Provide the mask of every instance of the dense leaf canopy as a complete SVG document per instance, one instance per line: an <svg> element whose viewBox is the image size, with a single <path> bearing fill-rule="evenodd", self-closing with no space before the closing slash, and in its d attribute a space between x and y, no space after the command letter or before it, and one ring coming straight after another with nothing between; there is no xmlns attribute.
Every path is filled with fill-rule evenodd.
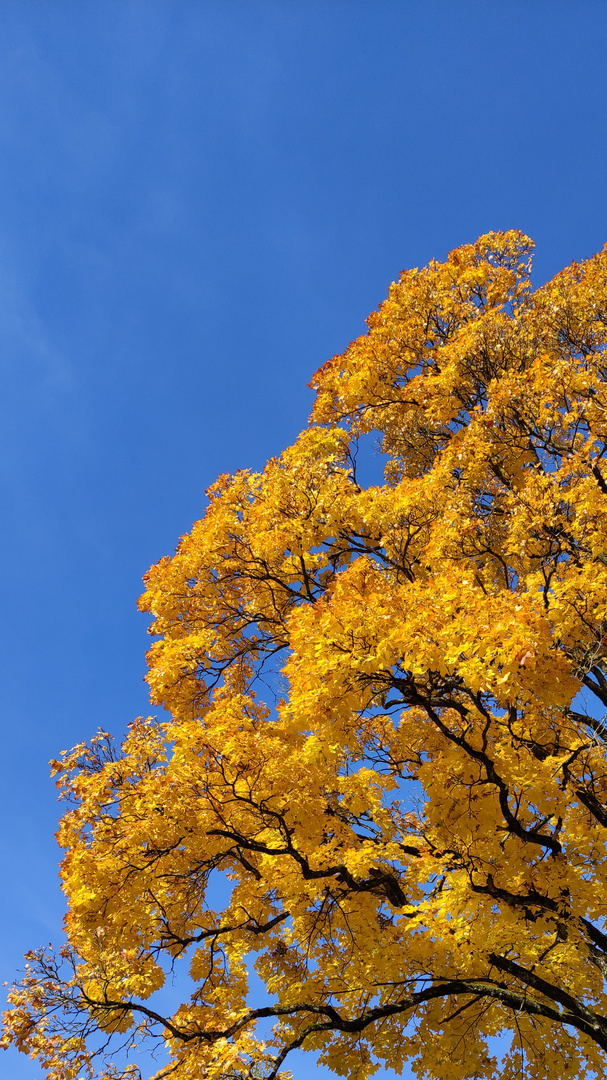
<svg viewBox="0 0 607 1080"><path fill-rule="evenodd" d="M491 234L428 267L403 273L361 337L315 375L316 403L308 429L261 473L224 476L210 491L206 515L147 576L142 608L153 616L149 671L151 696L169 719L135 721L119 752L104 733L54 762L68 806L59 832L68 905L67 942L59 952L35 951L7 1015L5 1040L39 1059L50 1078L138 1076L138 1044L159 1039L167 1056L157 1075L182 1080L275 1076L289 1067L288 1051L302 1046L341 1075L363 1078L380 1063L439 1080L604 1075L607 1047L607 730L601 719L607 696L607 253L573 266L533 293L529 284L530 241L518 232ZM357 474L357 452L371 440L383 454L384 481L365 487ZM163 1013L158 992L172 970L185 972L181 1005ZM502 1033L498 1061L490 1038Z"/></svg>

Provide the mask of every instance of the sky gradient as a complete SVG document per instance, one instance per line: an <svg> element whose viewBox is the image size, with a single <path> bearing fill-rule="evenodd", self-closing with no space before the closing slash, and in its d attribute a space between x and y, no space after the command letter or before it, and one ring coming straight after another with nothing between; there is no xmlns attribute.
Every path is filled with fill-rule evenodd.
<svg viewBox="0 0 607 1080"><path fill-rule="evenodd" d="M27 948L60 940L63 908L53 836L58 812L47 760L102 727L120 735L131 718L149 710L143 681L147 622L136 610L142 575L202 515L205 489L221 472L261 465L295 438L310 412L309 379L317 367L356 336L401 269L434 259L487 231L520 227L536 240L534 283L539 284L569 262L590 256L607 241L607 0L190 0L2 0L0 7L0 483L3 506L1 606L2 827L5 877L0 899L0 971L11 981ZM0 1078L39 1080L40 1070L13 1053L0 1057ZM296 1080L313 1076L313 1061L298 1059Z"/></svg>

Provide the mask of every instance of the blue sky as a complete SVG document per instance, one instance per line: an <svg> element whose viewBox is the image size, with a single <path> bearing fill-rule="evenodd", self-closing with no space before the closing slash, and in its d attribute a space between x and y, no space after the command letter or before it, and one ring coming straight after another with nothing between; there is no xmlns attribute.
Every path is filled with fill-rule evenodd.
<svg viewBox="0 0 607 1080"><path fill-rule="evenodd" d="M570 261L592 255L607 239L607 0L96 0L1 0L0 19L0 484L2 501L1 660L3 890L0 894L0 969L11 980L26 948L59 939L62 906L53 833L58 813L47 760L102 726L119 734L133 716L149 711L144 685L145 619L135 611L142 575L204 511L204 490L220 472L258 466L295 438L312 404L306 385L315 369L356 335L401 268L419 265L490 229L522 228L536 240L535 279L538 284ZM40 1073L23 1058L0 1057L0 1078L38 1080ZM297 1078L311 1075L310 1065L299 1063Z"/></svg>

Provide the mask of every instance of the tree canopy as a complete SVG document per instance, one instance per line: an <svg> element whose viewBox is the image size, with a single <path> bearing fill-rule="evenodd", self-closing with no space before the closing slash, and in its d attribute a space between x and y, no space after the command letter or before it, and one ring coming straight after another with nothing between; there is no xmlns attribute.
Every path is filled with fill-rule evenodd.
<svg viewBox="0 0 607 1080"><path fill-rule="evenodd" d="M148 572L141 608L153 616L148 679L153 702L167 713L135 722L118 750L103 731L53 763L67 808L59 830L68 911L64 946L30 953L25 977L13 990L3 1038L40 1061L50 1079L139 1076L136 1046L159 1039L168 1058L156 1075L180 1080L271 1079L288 1070L291 1049L311 1050L336 1073L363 1079L380 1064L437 1080L603 1076L607 1061L607 724L607 478L607 252L568 268L535 292L529 284L531 242L519 232L492 233L428 266L404 272L360 337L316 373L314 414L296 442L260 472L223 476L209 491L208 509L175 551ZM381 453L384 481L365 486L357 472L357 452L370 439ZM163 1013L159 991L173 970L188 972L180 1005ZM497 1058L490 1038L509 1035Z"/></svg>

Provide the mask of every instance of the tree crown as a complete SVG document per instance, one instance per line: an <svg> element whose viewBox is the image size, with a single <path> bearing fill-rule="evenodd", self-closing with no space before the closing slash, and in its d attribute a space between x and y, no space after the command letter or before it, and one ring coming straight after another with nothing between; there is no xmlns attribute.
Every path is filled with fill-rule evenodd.
<svg viewBox="0 0 607 1080"><path fill-rule="evenodd" d="M136 1055L110 1065L112 1045L134 1050L141 1041L162 1039L168 1058L157 1077L274 1079L295 1047L311 1050L336 1073L364 1079L381 1063L438 1080L528 1076L543 1077L603 1075L607 1050L606 973L607 730L599 716L607 703L607 252L567 269L534 293L529 285L531 242L519 232L493 233L451 253L446 261L403 273L361 337L315 374L316 401L309 428L261 472L221 477L209 492L209 507L171 557L149 570L141 607L153 617L148 677L152 699L170 718L134 722L119 752L104 732L53 763L68 807L60 827L68 938L60 953L32 952L26 977L13 991L3 1038L40 1060L50 1079L139 1076ZM357 477L357 447L367 436L377 441L385 465L383 482L364 488ZM186 963L191 984L178 1008L163 1012L155 1002L170 970ZM487 1040L501 1033L512 1041L498 1063Z"/></svg>

